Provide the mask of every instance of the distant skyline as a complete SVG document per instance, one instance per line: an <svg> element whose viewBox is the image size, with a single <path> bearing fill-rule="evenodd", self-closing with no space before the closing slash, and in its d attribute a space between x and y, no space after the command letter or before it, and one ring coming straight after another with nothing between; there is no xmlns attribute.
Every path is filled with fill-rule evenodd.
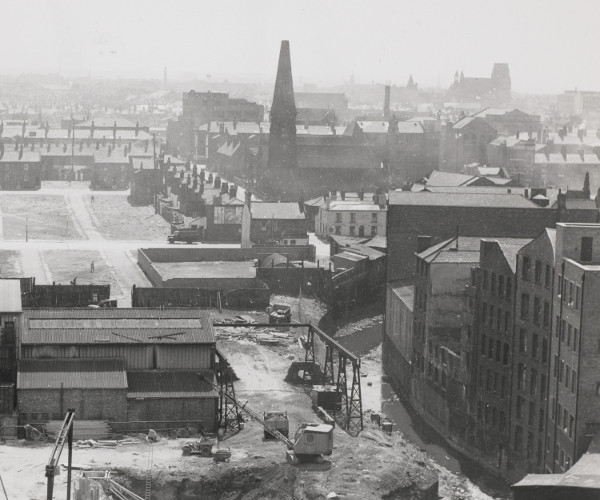
<svg viewBox="0 0 600 500"><path fill-rule="evenodd" d="M600 66L597 62L600 32L597 26L600 3L593 0L573 0L566 2L529 0L493 2L477 0L362 1L352 0L261 0L220 2L196 0L173 0L169 2L104 0L100 2L61 0L28 0L3 4L3 73L58 73L69 76L162 78L165 65L171 78L196 75L200 80L211 74L213 80L274 82L280 41L289 39L295 84L340 85L353 75L357 83L386 83L405 85L411 73L419 86L448 88L457 69L466 76L490 77L494 62L508 62L514 91L532 93L559 93L567 89L600 90Z"/></svg>

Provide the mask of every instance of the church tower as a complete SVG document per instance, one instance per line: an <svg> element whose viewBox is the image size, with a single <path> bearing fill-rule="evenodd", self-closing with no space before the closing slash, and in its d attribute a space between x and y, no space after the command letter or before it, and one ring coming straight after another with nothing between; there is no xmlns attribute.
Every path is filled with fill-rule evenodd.
<svg viewBox="0 0 600 500"><path fill-rule="evenodd" d="M272 104L270 114L270 130L268 164L269 169L275 168L292 169L297 166L296 129L296 117L297 113L294 98L289 41L285 40L281 42L280 54Z"/></svg>

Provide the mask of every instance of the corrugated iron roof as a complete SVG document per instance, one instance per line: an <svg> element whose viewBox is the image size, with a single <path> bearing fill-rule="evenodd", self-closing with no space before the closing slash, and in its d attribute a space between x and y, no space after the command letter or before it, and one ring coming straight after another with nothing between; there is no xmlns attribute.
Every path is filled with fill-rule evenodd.
<svg viewBox="0 0 600 500"><path fill-rule="evenodd" d="M0 312L7 313L22 312L21 289L20 280L18 279L10 280L12 279L0 279Z"/></svg>
<svg viewBox="0 0 600 500"><path fill-rule="evenodd" d="M17 389L60 389L61 385L66 389L127 389L127 379L125 369L125 361L121 359L113 359L88 358L84 359L24 359L19 361L17 377Z"/></svg>
<svg viewBox="0 0 600 500"><path fill-rule="evenodd" d="M127 379L129 388L127 397L130 399L143 398L202 398L217 397L217 394L212 385L205 380L200 380L199 373L213 384L217 383L213 370L200 370L192 372L154 371L128 372Z"/></svg>
<svg viewBox="0 0 600 500"><path fill-rule="evenodd" d="M23 344L133 344L137 343L156 344L183 344L214 343L214 336L207 312L191 309L91 309L83 308L81 309L38 309L25 311L25 331L21 339Z"/></svg>

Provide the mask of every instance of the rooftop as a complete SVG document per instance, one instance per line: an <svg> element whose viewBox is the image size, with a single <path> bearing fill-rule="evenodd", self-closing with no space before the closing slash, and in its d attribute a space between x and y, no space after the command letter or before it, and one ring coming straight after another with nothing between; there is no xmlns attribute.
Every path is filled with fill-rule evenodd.
<svg viewBox="0 0 600 500"><path fill-rule="evenodd" d="M418 257L428 262L449 263L479 263L481 239L497 241L504 250L509 251L514 247L515 254L523 246L531 241L531 239L515 238L471 237L458 236L458 244L456 238L452 238L438 244L432 246L418 254Z"/></svg>
<svg viewBox="0 0 600 500"><path fill-rule="evenodd" d="M154 262L152 265L161 276L163 280L176 279L209 279L256 278L256 270L253 261L219 261L217 262L205 261L203 262Z"/></svg>
<svg viewBox="0 0 600 500"><path fill-rule="evenodd" d="M448 172L435 170L431 172L431 173L426 183L427 186L461 186L466 184L478 178L475 176Z"/></svg>
<svg viewBox="0 0 600 500"><path fill-rule="evenodd" d="M158 343L164 344L214 343L214 337L208 314L200 310L178 308L168 309L125 308L113 309L72 308L65 309L28 309L24 311L25 331L22 337L22 344L95 344L99 343L112 344Z"/></svg>
<svg viewBox="0 0 600 500"><path fill-rule="evenodd" d="M373 203L372 198L364 201L354 200L341 200L331 201L328 209L331 210L346 211L350 211L354 212L359 211L367 211L374 212L385 211L386 207L381 207L377 204Z"/></svg>
<svg viewBox="0 0 600 500"><path fill-rule="evenodd" d="M270 203L268 202L252 202L250 209L253 219L261 219L265 220L269 219L302 220L306 219L304 213L300 211L300 207L298 203L294 202Z"/></svg>
<svg viewBox="0 0 600 500"><path fill-rule="evenodd" d="M19 159L19 151L12 151L6 150L0 159L0 163L35 163L41 161L41 157L39 152L33 151L29 151L25 149L22 153L21 157Z"/></svg>
<svg viewBox="0 0 600 500"><path fill-rule="evenodd" d="M405 305L410 311L413 311L414 303L414 285L411 280L397 280L397 281L388 282L388 286L391 290Z"/></svg>
<svg viewBox="0 0 600 500"><path fill-rule="evenodd" d="M131 399L138 398L152 399L155 398L180 398L217 397L217 394L211 384L205 380L200 379L198 371L191 372L171 371L133 371L127 373L127 378L128 390L127 397ZM214 384L216 384L214 373L212 370L200 370L201 374Z"/></svg>
<svg viewBox="0 0 600 500"><path fill-rule="evenodd" d="M17 376L17 389L24 389L67 389L127 389L127 379L125 369L125 361L121 359L106 359L96 358L74 359L64 359L54 358L52 359L23 359L19 361Z"/></svg>
<svg viewBox="0 0 600 500"><path fill-rule="evenodd" d="M423 191L419 192L397 191L391 191L389 195L389 205L430 206L455 207L509 208L535 209L539 209L539 207L522 196L515 194L506 194L454 193L445 192L443 193L438 193Z"/></svg>

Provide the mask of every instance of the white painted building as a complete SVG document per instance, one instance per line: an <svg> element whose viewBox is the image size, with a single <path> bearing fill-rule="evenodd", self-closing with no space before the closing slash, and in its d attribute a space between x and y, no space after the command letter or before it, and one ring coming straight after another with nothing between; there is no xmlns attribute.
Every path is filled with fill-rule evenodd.
<svg viewBox="0 0 600 500"><path fill-rule="evenodd" d="M315 233L319 236L326 237L330 235L335 235L365 237L386 236L386 226L387 208L385 195L374 195L373 197L362 200L353 199L349 200L326 199L324 206L320 207L315 220Z"/></svg>

